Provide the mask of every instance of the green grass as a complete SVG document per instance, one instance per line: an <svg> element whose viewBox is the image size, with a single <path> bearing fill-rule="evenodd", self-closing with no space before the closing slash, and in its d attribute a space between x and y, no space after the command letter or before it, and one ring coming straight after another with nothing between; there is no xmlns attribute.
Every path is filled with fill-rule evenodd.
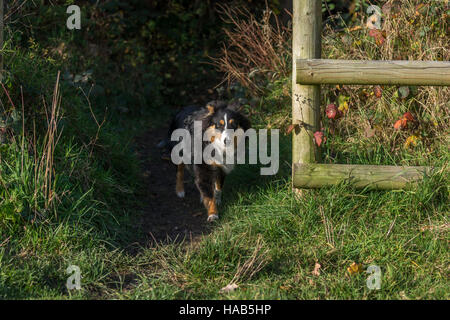
<svg viewBox="0 0 450 320"><path fill-rule="evenodd" d="M139 276L135 285L127 292L117 291L113 297L148 299L371 299L448 299L448 249L447 245L448 213L448 177L440 173L425 181L413 190L383 192L356 190L344 185L307 192L298 201L293 194L288 176L289 169L286 164L279 175L261 182L254 167L242 167L232 174L225 189L226 196L220 220L211 233L193 245L168 245L142 251L136 260L145 262L148 269ZM361 263L365 269L370 265L378 265L382 272L381 289L372 291L366 287L367 273L349 275L347 268L354 262ZM218 290L235 281L240 287L233 292L222 295ZM320 275L311 274L316 263L321 264ZM248 271L242 270L242 266L250 261ZM289 147L289 143L284 142L285 152Z"/></svg>
<svg viewBox="0 0 450 320"><path fill-rule="evenodd" d="M277 176L260 178L258 166L242 166L232 173L226 183L220 221L199 242L161 245L150 248L137 247L132 254L123 246L133 240L130 229L139 212L133 210L121 215L111 209L114 204L97 202L93 190L77 193L74 185L73 193L57 211L59 217L39 224L3 219L8 206L2 205L1 239L6 239L0 247L0 296L4 298L19 298L84 299L88 298L151 299L442 299L449 299L448 280L448 175L437 173L412 190L384 192L357 190L345 185L308 191L298 200L292 192L289 175L290 143L288 137L281 136L281 168ZM378 265L382 271L381 290L371 291L366 287L367 274L348 275L347 269L353 262L362 263L364 270L370 265ZM80 267L82 274L82 290L69 292L65 287L67 276L64 269L73 264ZM229 293L218 292L230 282L238 283L239 288ZM12 186L14 169L8 175L2 167L2 180ZM99 171L100 181L108 181L107 172ZM312 273L316 262L321 265L319 276ZM20 190L17 186L7 190Z"/></svg>

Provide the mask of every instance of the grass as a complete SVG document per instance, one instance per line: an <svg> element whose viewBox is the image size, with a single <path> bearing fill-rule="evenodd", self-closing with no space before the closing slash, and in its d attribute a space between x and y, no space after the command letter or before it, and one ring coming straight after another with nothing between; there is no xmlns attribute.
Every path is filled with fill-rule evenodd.
<svg viewBox="0 0 450 320"><path fill-rule="evenodd" d="M306 192L299 200L292 192L288 177L289 167L285 165L280 175L261 181L254 167L243 167L233 173L225 188L225 200L220 221L214 229L198 243L193 244L160 246L143 251L135 258L139 261L146 261L146 270L127 292L118 292L113 296L118 298L159 299L448 299L448 250L447 246L448 214L448 177L440 173L425 181L413 190L384 192L357 190L345 185ZM370 265L378 265L382 270L381 289L372 291L366 287L367 273L350 275L346 269L354 262L361 263L365 269ZM220 293L220 289L231 283L237 283L240 287L231 293ZM289 159L289 144L284 137L284 160ZM316 263L320 263L319 275L312 274ZM261 182L256 184L250 176Z"/></svg>
<svg viewBox="0 0 450 320"><path fill-rule="evenodd" d="M57 72L70 65L64 58L44 54L45 49L35 42L27 48L8 42L5 65L11 66L1 97L3 110L0 126L0 298L7 299L417 299L449 299L449 253L448 248L449 176L439 169L411 190L383 191L356 190L345 184L318 190L306 190L300 196L292 191L290 177L291 145L290 136L280 135L280 170L277 175L260 177L258 166L239 166L227 179L219 220L199 241L152 245L136 244L144 231L137 226L144 202L139 164L132 139L150 126L165 123L168 112L158 96L145 112L142 106L149 101L140 90L141 82L134 88L129 87L129 79L135 79L136 71L124 70L124 76L108 79L107 75L115 69L114 61L83 60L76 48L70 48L77 71L94 65L93 82L83 87L85 93L63 79L59 84L61 99L54 99ZM418 88L405 98L399 98L397 88L385 87L381 99L377 99L368 87L329 87L321 93L323 105L339 101L339 95L348 100L349 108L344 117L336 121L324 119L322 123L328 139L322 149L324 161L337 163L429 165L446 169L450 156L448 146L448 88ZM403 17L402 29L389 19L389 38L381 48L362 31L345 30L337 36L330 32L324 39L324 54L331 58L386 58L396 50L405 55L426 52L428 59L448 59L448 52L441 33L444 23L434 23L432 13L410 23ZM244 108L256 128L286 128L290 123L289 79L282 77L268 83L263 96L250 97L251 103ZM381 267L381 290L369 290L366 285L368 273L349 274L347 268L354 263L361 264L364 271L372 264ZM406 35L414 26L419 28L433 24L433 32L425 32L427 40L417 44L426 47L411 49ZM392 128L393 122L406 111L414 112L419 125L400 132ZM81 290L68 291L66 268L71 265L79 265L82 277ZM411 134L419 137L418 145L405 147L405 141ZM405 15L415 16L413 1L409 1ZM230 284L237 284L236 290L225 293L220 290ZM100 82L106 93L98 88L86 96L92 84L96 87ZM360 44L345 46L346 36ZM364 135L367 127L376 131L370 138ZM363 19L360 11L356 16Z"/></svg>

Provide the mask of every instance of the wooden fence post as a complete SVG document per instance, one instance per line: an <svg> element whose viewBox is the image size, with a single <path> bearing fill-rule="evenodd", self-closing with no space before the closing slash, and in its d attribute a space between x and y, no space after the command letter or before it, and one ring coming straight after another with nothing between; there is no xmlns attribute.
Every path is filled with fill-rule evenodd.
<svg viewBox="0 0 450 320"><path fill-rule="evenodd" d="M318 149L314 143L313 134L318 129L320 117L320 85L303 85L297 84L297 72L296 59L317 59L321 57L321 26L322 22L321 13L321 1L313 0L293 0L293 26L292 61L293 66L292 73L292 119L294 127L292 145L292 160L293 164L299 163L306 164L319 162L319 156Z"/></svg>

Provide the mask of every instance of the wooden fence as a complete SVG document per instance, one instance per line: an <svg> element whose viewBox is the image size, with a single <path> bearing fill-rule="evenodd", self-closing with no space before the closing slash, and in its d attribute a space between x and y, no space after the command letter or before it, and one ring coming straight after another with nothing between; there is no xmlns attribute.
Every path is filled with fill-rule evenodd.
<svg viewBox="0 0 450 320"><path fill-rule="evenodd" d="M293 0L293 47L292 106L292 122L294 126L292 146L292 170L293 186L297 188L319 188L347 181L359 188L388 189L398 189L407 187L423 178L432 168L426 167L355 165L329 164L320 164L320 154L313 138L314 132L318 131L320 118L320 84L374 85L378 84L391 85L423 85L450 86L450 62L426 61L353 61L321 59L321 1L315 0Z"/></svg>

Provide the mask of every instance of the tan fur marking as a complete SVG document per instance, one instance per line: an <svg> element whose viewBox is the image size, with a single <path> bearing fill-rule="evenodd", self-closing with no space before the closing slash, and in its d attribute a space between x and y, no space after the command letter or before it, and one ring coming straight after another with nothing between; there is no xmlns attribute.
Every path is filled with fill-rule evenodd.
<svg viewBox="0 0 450 320"><path fill-rule="evenodd" d="M210 105L207 105L207 107L209 114L213 114L214 112L214 106Z"/></svg>
<svg viewBox="0 0 450 320"><path fill-rule="evenodd" d="M214 129L216 128L215 125L212 125L206 129L207 137L208 140L209 138L211 142L214 142L216 138L220 140L221 138L221 134L215 130Z"/></svg>
<svg viewBox="0 0 450 320"><path fill-rule="evenodd" d="M223 125L225 124L224 121L224 120L220 120L219 122L222 126Z"/></svg>
<svg viewBox="0 0 450 320"><path fill-rule="evenodd" d="M234 121L234 119L230 119L229 122L229 124L232 124Z"/></svg>
<svg viewBox="0 0 450 320"><path fill-rule="evenodd" d="M209 216L213 215L217 215L218 213L216 203L214 199L212 198L204 198L203 201L203 203L207 211L208 215Z"/></svg>

